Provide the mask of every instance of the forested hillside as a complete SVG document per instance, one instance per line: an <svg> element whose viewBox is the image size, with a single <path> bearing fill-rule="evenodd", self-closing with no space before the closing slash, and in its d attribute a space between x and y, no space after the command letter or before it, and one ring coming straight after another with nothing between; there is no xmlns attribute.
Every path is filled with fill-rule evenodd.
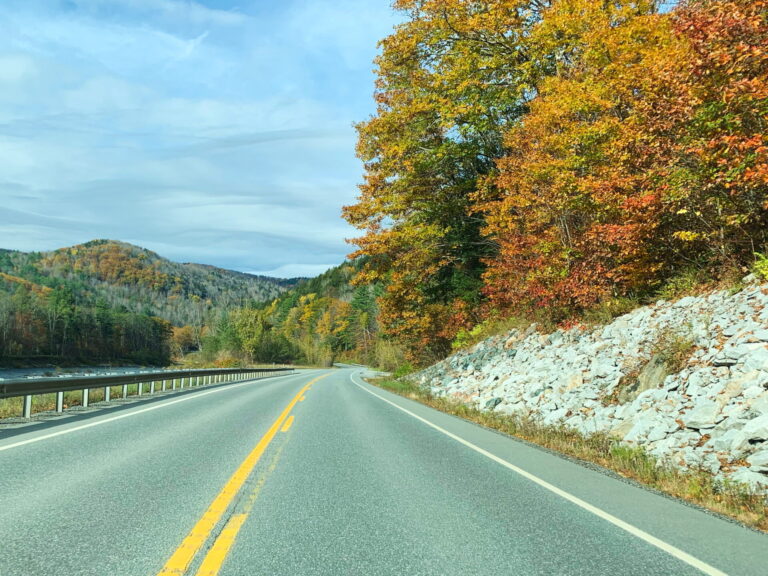
<svg viewBox="0 0 768 576"><path fill-rule="evenodd" d="M395 0L404 22L383 43L377 63L376 114L358 125L358 152L366 171L358 202L344 209L345 218L362 231L356 255L367 259L358 281L383 285L380 320L382 333L405 346L412 360L425 364L446 355L467 333L512 316L555 323L576 321L593 310L618 310L697 283L733 281L755 266L765 268L768 221L768 0L688 0L678 4L639 0Z"/></svg>
<svg viewBox="0 0 768 576"><path fill-rule="evenodd" d="M180 264L169 261L148 250L120 242L98 240L52 252L28 253L0 250L0 360L9 361L40 359L53 361L129 361L161 364L168 363L172 349L172 334L183 326L200 340L207 324L221 312L255 302L269 302L295 282L254 276L197 264Z"/></svg>
<svg viewBox="0 0 768 576"><path fill-rule="evenodd" d="M399 348L394 342L381 336L378 324L378 299L382 294L382 288L375 284L352 285L362 266L362 261L352 261L329 270L318 277L303 281L294 288L268 304L245 307L221 314L203 339L201 355L206 363L226 364L238 361L276 363L294 363L326 366L339 361L362 363L394 369L404 361Z"/></svg>

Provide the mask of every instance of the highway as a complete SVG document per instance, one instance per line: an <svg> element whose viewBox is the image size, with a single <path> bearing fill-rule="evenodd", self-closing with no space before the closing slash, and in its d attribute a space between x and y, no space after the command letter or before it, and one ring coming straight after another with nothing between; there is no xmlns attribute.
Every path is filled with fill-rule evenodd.
<svg viewBox="0 0 768 576"><path fill-rule="evenodd" d="M360 379L361 368L307 371L263 380L202 388L22 428L0 430L0 576L88 576L457 575L595 575L682 576L695 574L765 576L768 572L768 537L616 478L373 387Z"/></svg>

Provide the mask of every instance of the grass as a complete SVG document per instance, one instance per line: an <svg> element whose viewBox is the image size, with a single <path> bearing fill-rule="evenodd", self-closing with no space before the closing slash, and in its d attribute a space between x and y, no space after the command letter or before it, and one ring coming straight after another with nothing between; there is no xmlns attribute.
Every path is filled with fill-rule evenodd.
<svg viewBox="0 0 768 576"><path fill-rule="evenodd" d="M22 396L0 400L0 418L16 417L20 417L22 413ZM43 395L35 395L32 399L32 413L55 410L56 402L56 394L45 394ZM82 405L82 391L68 391L64 393L64 408ZM104 388L90 390L89 399L89 403L99 402L104 400ZM122 386L117 387L112 387L111 392L112 398L119 398L122 394ZM129 391L132 395L136 394L137 385L133 385L129 387Z"/></svg>
<svg viewBox="0 0 768 576"><path fill-rule="evenodd" d="M562 426L544 426L530 419L481 410L466 405L454 399L434 396L426 389L405 380L377 379L370 382L382 388L448 413L582 461L598 464L624 477L630 478L654 489L695 504L732 518L748 526L768 532L768 509L765 495L757 494L742 484L717 482L710 472L702 470L684 471L658 460L641 448L628 446L605 434L583 435L572 429Z"/></svg>
<svg viewBox="0 0 768 576"><path fill-rule="evenodd" d="M0 399L0 419L18 417L22 415L23 397L15 397L6 399ZM51 394L33 395L32 400L32 414L56 410L56 393ZM64 409L82 405L82 391L64 391ZM100 402L105 398L104 387L90 389L89 396L89 404ZM256 364L247 366L254 369L263 368L319 368L316 366L296 366L265 364L260 365ZM113 400L122 398L122 385L110 387L110 395ZM128 397L136 396L138 391L138 384L130 384L128 388ZM144 382L142 390L142 394L149 394L150 388L150 382ZM161 391L161 381L156 381L155 387L156 391ZM168 379L166 385L168 390L172 390L172 381ZM178 369L189 369L191 366L185 366ZM178 388L181 380L176 379Z"/></svg>
<svg viewBox="0 0 768 576"><path fill-rule="evenodd" d="M14 397L6 399L0 399L0 418L21 417L23 397ZM56 393L48 394L36 395L32 396L32 414L56 410ZM82 391L64 391L64 409L82 405ZM105 399L105 387L89 389L89 404L101 402ZM110 387L110 395L113 400L122 398L122 385ZM130 384L128 388L128 397L137 396L139 384ZM150 383L142 383L142 394L148 394L150 389ZM161 389L161 382L157 380L156 385L157 392ZM166 384L169 391L172 387L172 381L168 380ZM181 381L177 380L177 388Z"/></svg>
<svg viewBox="0 0 768 576"><path fill-rule="evenodd" d="M666 364L668 373L673 374L680 372L687 364L695 350L695 346L693 338L690 333L690 329L660 333L652 348L652 353L659 356Z"/></svg>

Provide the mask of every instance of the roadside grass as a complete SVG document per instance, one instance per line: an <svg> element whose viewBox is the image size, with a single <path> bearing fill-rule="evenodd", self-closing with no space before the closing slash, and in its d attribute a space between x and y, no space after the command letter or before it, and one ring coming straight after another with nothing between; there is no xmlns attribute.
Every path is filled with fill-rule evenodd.
<svg viewBox="0 0 768 576"><path fill-rule="evenodd" d="M5 399L0 399L0 418L8 418L21 417L23 400L21 396ZM56 407L56 393L36 395L32 396L32 414L48 411L54 411ZM64 409L82 406L83 395L82 391L64 391ZM106 389L102 388L94 388L89 391L89 405L104 401ZM113 400L122 398L122 386L112 386L110 394ZM137 396L138 384L128 385L128 397ZM150 385L144 384L144 393L148 393ZM168 385L169 390L171 385L169 380ZM156 389L160 389L158 384Z"/></svg>
<svg viewBox="0 0 768 576"><path fill-rule="evenodd" d="M17 418L22 416L23 397L0 399L0 419L7 418ZM56 407L56 393L36 395L32 396L32 414L49 411L54 411ZM64 391L64 409L78 406L82 406L83 396L82 391ZM105 395L105 387L89 389L89 405L104 401ZM297 366L266 364L256 364L247 366L254 369L263 368L320 368L312 366ZM122 385L110 387L110 396L113 401L122 398ZM128 389L128 397L137 396L139 384L129 384ZM144 382L141 394L149 394L150 388L150 382ZM173 380L167 380L166 386L168 390L172 389ZM161 381L156 381L156 391L161 390ZM176 385L180 387L180 380L176 379Z"/></svg>
<svg viewBox="0 0 768 576"><path fill-rule="evenodd" d="M732 518L748 526L768 532L768 497L751 491L745 484L717 482L709 472L703 470L683 471L656 459L641 448L627 446L606 434L583 435L572 429L562 426L544 426L530 419L502 414L470 407L455 399L434 396L429 391L406 380L397 380L383 378L368 380L374 385L448 413L582 461L598 464L624 477L632 479L651 488Z"/></svg>

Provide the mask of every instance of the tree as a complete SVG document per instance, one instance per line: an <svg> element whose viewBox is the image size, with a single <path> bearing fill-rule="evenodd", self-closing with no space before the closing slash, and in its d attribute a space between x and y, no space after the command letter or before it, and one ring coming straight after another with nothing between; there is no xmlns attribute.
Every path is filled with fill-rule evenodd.
<svg viewBox="0 0 768 576"><path fill-rule="evenodd" d="M377 62L377 115L358 125L358 155L365 162L366 175L357 204L344 208L345 219L366 233L354 241L360 249L354 255L367 258L360 282L382 282L386 289L381 299L381 323L384 331L407 345L412 358L425 362L447 353L458 325L454 317L457 308L470 317L478 308L484 259L492 253L493 246L481 237L482 218L471 210L472 196L480 187L493 189L494 160L503 154L503 128L517 120L525 109L531 72L526 66L526 32L550 2L545 1L503 0L468 2L457 0L399 0L394 4L408 19L381 43L383 51Z"/></svg>
<svg viewBox="0 0 768 576"><path fill-rule="evenodd" d="M485 290L495 308L508 312L544 308L557 318L591 305L605 297L645 289L657 282L663 255L655 250L661 198L648 179L647 144L636 128L648 101L653 101L658 87L648 82L658 63L681 53L666 15L657 14L653 1L617 0L609 3L586 0L560 0L543 12L541 21L534 25L528 38L532 67L539 73L528 112L505 135L507 155L498 161L499 175L496 181L501 193L489 199L479 192L475 209L487 215L486 235L500 246L497 254L486 261Z"/></svg>
<svg viewBox="0 0 768 576"><path fill-rule="evenodd" d="M738 268L751 262L755 251L766 249L768 186L768 9L767 0L689 0L672 14L677 35L689 46L690 57L686 59L668 59L660 69L659 82L670 88L646 112L643 128L660 144L656 158L659 187L665 202L667 238L673 250L670 266L676 262L689 262L710 270Z"/></svg>

